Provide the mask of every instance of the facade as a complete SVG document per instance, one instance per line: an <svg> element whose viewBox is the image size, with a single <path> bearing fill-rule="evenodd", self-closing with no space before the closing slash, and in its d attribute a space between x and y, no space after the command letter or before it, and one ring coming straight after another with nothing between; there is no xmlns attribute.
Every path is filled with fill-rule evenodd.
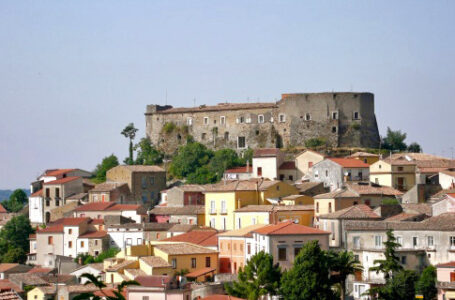
<svg viewBox="0 0 455 300"><path fill-rule="evenodd" d="M362 181L369 180L369 165L359 160L350 158L328 158L315 164L312 168L312 176L310 181L317 182L321 182L332 191L342 187L345 182L350 181Z"/></svg>
<svg viewBox="0 0 455 300"><path fill-rule="evenodd" d="M257 149L254 151L252 165L253 163L253 178L266 178L272 180L277 180L279 177L279 168L284 161L284 152L277 148L265 148L261 149Z"/></svg>
<svg viewBox="0 0 455 300"><path fill-rule="evenodd" d="M380 185L392 187L401 191L407 191L413 187L416 183L416 166L415 162L404 159L386 159L384 160L380 160L370 166L370 181Z"/></svg>
<svg viewBox="0 0 455 300"><path fill-rule="evenodd" d="M455 261L444 263L436 265L437 275L438 299L439 300L451 300L455 299Z"/></svg>
<svg viewBox="0 0 455 300"><path fill-rule="evenodd" d="M94 275L96 277L101 276L101 279L104 281L103 263L94 263L90 264L84 265L71 272L70 275L73 275L77 277L80 284L84 284L88 281L86 277L81 277L82 274L87 273Z"/></svg>
<svg viewBox="0 0 455 300"><path fill-rule="evenodd" d="M252 176L252 168L249 164L248 162L247 166L240 167L236 167L234 168L225 170L223 177L224 180L248 180L253 177Z"/></svg>
<svg viewBox="0 0 455 300"><path fill-rule="evenodd" d="M442 189L451 189L455 188L455 169L447 169L449 170L440 171L439 174L439 184L441 185Z"/></svg>
<svg viewBox="0 0 455 300"><path fill-rule="evenodd" d="M74 211L74 217L89 217L93 219L103 219L107 216L114 215L122 216L130 219L137 223L141 223L148 222L148 217L146 209L142 206L137 204L118 204L114 202L93 202L77 207Z"/></svg>
<svg viewBox="0 0 455 300"><path fill-rule="evenodd" d="M131 194L127 183L105 182L95 186L94 188L89 191L89 202L114 202L122 204L130 202Z"/></svg>
<svg viewBox="0 0 455 300"><path fill-rule="evenodd" d="M159 203L160 197L160 192L166 188L166 171L160 167L156 166L125 165L124 165L117 166L109 170L106 174L107 182L127 183L130 191L131 191L132 201L138 204L142 204L148 207L152 207Z"/></svg>
<svg viewBox="0 0 455 300"><path fill-rule="evenodd" d="M215 149L222 148L232 148L240 151L248 148L284 147L304 144L306 140L313 138L324 138L329 146L336 147L344 146L377 148L380 142L374 109L374 94L368 93L341 92L343 93L323 93L283 94L281 100L275 103L223 103L213 106L202 105L198 107L188 108L174 108L170 106L148 105L145 113L146 121L146 133L152 143L168 153L173 153L179 145L184 143L188 135L193 136L195 140Z"/></svg>
<svg viewBox="0 0 455 300"><path fill-rule="evenodd" d="M167 197L166 202L166 206L171 207L182 207L190 205L194 206L199 205L205 205L204 187L200 185L189 184L187 185L176 186L171 188L166 191Z"/></svg>
<svg viewBox="0 0 455 300"><path fill-rule="evenodd" d="M380 156L378 154L374 154L366 152L356 152L348 157L348 158L352 158L360 160L369 165L370 165L376 162L380 159Z"/></svg>
<svg viewBox="0 0 455 300"><path fill-rule="evenodd" d="M301 153L297 155L295 159L296 167L298 171L298 178L300 179L303 177L311 178L311 174L313 165L325 159L325 155L319 153L315 151L310 150L306 150Z"/></svg>
<svg viewBox="0 0 455 300"><path fill-rule="evenodd" d="M152 222L165 223L174 223L196 225L205 226L205 205L188 205L180 207L156 206L150 211L150 217Z"/></svg>
<svg viewBox="0 0 455 300"><path fill-rule="evenodd" d="M139 276L134 279L141 285L137 286L129 286L126 293L126 299L131 300L142 300L146 299L161 300L187 300L192 299L191 296L192 295L190 286L181 284L178 280L169 276Z"/></svg>

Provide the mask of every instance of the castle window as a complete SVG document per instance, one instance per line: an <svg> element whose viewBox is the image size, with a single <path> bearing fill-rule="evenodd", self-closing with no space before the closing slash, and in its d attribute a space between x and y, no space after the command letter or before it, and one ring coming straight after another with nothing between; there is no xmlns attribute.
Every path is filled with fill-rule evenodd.
<svg viewBox="0 0 455 300"><path fill-rule="evenodd" d="M305 115L305 119L306 121L310 121L311 119L311 114L310 113L306 113Z"/></svg>
<svg viewBox="0 0 455 300"><path fill-rule="evenodd" d="M284 114L280 114L279 117L279 122L285 122L285 115Z"/></svg>
<svg viewBox="0 0 455 300"><path fill-rule="evenodd" d="M337 120L338 118L338 112L332 112L332 118L333 120Z"/></svg>
<svg viewBox="0 0 455 300"><path fill-rule="evenodd" d="M246 119L246 123L249 123L247 124L251 123L251 117L247 117Z"/></svg>
<svg viewBox="0 0 455 300"><path fill-rule="evenodd" d="M353 115L353 119L356 120L360 119L359 112L354 112Z"/></svg>
<svg viewBox="0 0 455 300"><path fill-rule="evenodd" d="M332 133L337 133L337 128L338 127L334 126L332 128Z"/></svg>
<svg viewBox="0 0 455 300"><path fill-rule="evenodd" d="M220 119L220 124L223 125L224 125L226 121L224 120L226 120L225 117L226 116L221 116Z"/></svg>
<svg viewBox="0 0 455 300"><path fill-rule="evenodd" d="M258 123L264 123L264 115L258 115Z"/></svg>
<svg viewBox="0 0 455 300"><path fill-rule="evenodd" d="M209 123L209 118L208 117L204 117L204 125L208 125Z"/></svg>
<svg viewBox="0 0 455 300"><path fill-rule="evenodd" d="M229 140L229 132L225 132L224 135L224 140L227 141Z"/></svg>
<svg viewBox="0 0 455 300"><path fill-rule="evenodd" d="M245 122L245 118L242 116L238 118L237 119L237 123L244 123Z"/></svg>
<svg viewBox="0 0 455 300"><path fill-rule="evenodd" d="M201 139L204 140L206 139L206 133L202 133L201 135Z"/></svg>
<svg viewBox="0 0 455 300"><path fill-rule="evenodd" d="M246 138L243 136L239 136L237 142L237 148L246 148Z"/></svg>
<svg viewBox="0 0 455 300"><path fill-rule="evenodd" d="M193 122L193 120L190 116L188 119L187 117L187 124L188 126L192 126Z"/></svg>

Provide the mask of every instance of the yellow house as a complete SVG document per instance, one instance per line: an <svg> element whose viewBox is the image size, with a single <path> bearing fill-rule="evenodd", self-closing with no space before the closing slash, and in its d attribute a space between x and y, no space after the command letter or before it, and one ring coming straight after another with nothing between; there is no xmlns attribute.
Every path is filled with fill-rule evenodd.
<svg viewBox="0 0 455 300"><path fill-rule="evenodd" d="M249 205L261 205L278 202L281 197L293 194L298 194L298 189L291 185L280 181L276 181L260 179L251 179L249 180L244 180L224 181L215 185L206 186L205 197L205 223L211 227L220 230L231 230L235 229L235 218L234 211L239 208Z"/></svg>
<svg viewBox="0 0 455 300"><path fill-rule="evenodd" d="M313 203L308 205L250 205L240 208L235 211L236 229L240 229L249 226L259 224L267 225L268 224L275 224L287 220L292 220L299 224L307 226L312 226L314 217L314 207Z"/></svg>
<svg viewBox="0 0 455 300"><path fill-rule="evenodd" d="M376 162L379 161L379 155L366 152L357 152L349 156L349 158L354 158L362 161L367 164L371 165Z"/></svg>
<svg viewBox="0 0 455 300"><path fill-rule="evenodd" d="M38 300L54 300L56 292L56 287L55 285L53 286L44 286L36 287L28 292L27 295L27 299Z"/></svg>
<svg viewBox="0 0 455 300"><path fill-rule="evenodd" d="M298 195L291 195L281 198L280 204L289 205L314 205L314 198L306 195L302 195L296 194Z"/></svg>
<svg viewBox="0 0 455 300"><path fill-rule="evenodd" d="M404 159L390 159L380 160L370 166L370 181L380 185L385 186L392 187L401 191L407 191L413 187L416 183L416 163L403 158Z"/></svg>
<svg viewBox="0 0 455 300"><path fill-rule="evenodd" d="M296 156L295 161L295 166L296 164L298 178L300 178L305 175L308 175L311 171L312 166L317 163L325 159L325 155L319 153L311 150L306 150Z"/></svg>

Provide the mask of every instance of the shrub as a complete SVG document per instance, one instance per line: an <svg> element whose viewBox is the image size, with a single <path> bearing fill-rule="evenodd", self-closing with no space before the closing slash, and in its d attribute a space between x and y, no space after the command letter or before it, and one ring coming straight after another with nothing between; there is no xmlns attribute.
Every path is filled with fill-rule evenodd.
<svg viewBox="0 0 455 300"><path fill-rule="evenodd" d="M176 128L176 125L172 122L169 122L165 123L165 124L162 129L163 133L168 134L172 133Z"/></svg>
<svg viewBox="0 0 455 300"><path fill-rule="evenodd" d="M308 148L314 148L319 147L325 145L326 141L324 138L317 137L319 138L312 138L305 141L305 146Z"/></svg>

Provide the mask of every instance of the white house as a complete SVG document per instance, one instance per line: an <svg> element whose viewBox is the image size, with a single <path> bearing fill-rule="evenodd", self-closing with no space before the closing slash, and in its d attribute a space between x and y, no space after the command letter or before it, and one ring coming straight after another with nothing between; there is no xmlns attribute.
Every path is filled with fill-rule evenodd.
<svg viewBox="0 0 455 300"><path fill-rule="evenodd" d="M77 277L80 284L84 284L87 282L87 278L81 277L82 274L86 273L94 275L95 277L102 276L102 281L104 281L103 263L94 263L90 264L84 265L69 274Z"/></svg>

